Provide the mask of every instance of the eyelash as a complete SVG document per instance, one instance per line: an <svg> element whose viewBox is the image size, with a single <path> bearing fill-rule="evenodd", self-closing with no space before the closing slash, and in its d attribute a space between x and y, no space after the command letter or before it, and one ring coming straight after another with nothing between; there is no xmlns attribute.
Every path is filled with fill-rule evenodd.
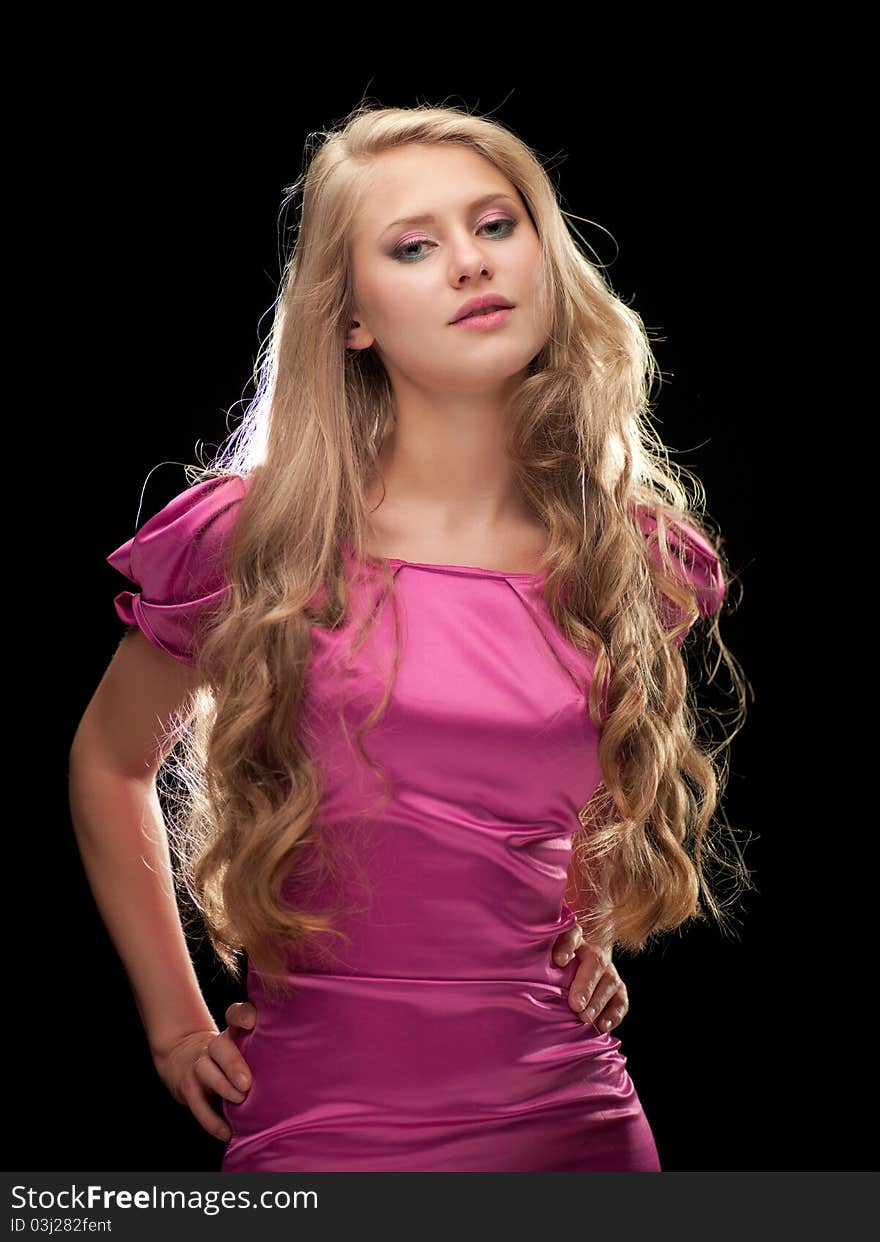
<svg viewBox="0 0 880 1242"><path fill-rule="evenodd" d="M411 240L403 243L392 251L391 258L405 263L417 261L425 256L419 255L404 258L404 252L413 246L424 244L429 239L421 238ZM497 236L497 240L503 240L511 236L519 222L505 217L499 217L485 222L480 228L484 228L493 225L510 225L510 232Z"/></svg>

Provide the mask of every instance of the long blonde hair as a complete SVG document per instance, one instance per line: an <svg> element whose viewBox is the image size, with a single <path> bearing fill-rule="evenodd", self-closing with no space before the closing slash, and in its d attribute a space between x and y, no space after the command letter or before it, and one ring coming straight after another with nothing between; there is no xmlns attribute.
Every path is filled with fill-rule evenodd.
<svg viewBox="0 0 880 1242"><path fill-rule="evenodd" d="M674 570L665 535L672 522L682 519L714 544L729 590L733 573L697 511L702 489L693 475L673 466L650 421L650 392L657 369L643 324L578 247L538 157L504 125L451 107L356 108L339 130L327 133L288 195L302 197L298 236L286 262L270 335L256 365L256 394L236 432L196 478L236 474L248 480L225 556L228 591L197 652L203 682L177 726L169 764L179 782L163 785L180 877L222 963L240 981L242 949L271 991L286 991L287 949L322 934L345 938L337 910L293 909L281 889L291 867L318 867L342 879L358 861L322 848L319 781L297 725L313 626L335 626L347 615L348 595L343 544L367 562L367 494L394 411L388 375L372 349L345 349L354 293L348 240L376 155L403 144L458 143L484 156L515 185L540 237L544 267L540 294L551 332L510 405L508 450L523 495L548 532L543 592L554 619L569 640L598 657L588 710L600 722L600 685L608 692L599 750L602 780L580 815L573 856L581 892L597 896L577 910L586 934L635 953L652 937L711 914L727 931L733 899L751 880L731 828L732 855L721 849L714 816L727 775L718 759L745 718L744 679L720 637L717 616L698 629L716 648L732 679L734 729L716 745L699 737L701 718L677 636L699 616L695 594ZM651 560L633 506L655 518L662 564ZM710 865L724 871L730 892L723 902L712 889ZM363 726L379 718L391 695L392 683ZM391 590L389 566L371 561ZM599 901L599 876L610 900Z"/></svg>

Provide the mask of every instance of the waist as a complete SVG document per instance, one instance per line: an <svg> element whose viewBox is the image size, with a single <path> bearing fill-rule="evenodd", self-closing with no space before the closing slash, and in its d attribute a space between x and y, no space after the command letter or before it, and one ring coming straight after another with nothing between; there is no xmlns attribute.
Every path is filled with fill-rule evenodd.
<svg viewBox="0 0 880 1242"><path fill-rule="evenodd" d="M225 1104L224 1111L239 1141L278 1128L321 1126L331 1117L334 1125L380 1125L390 1117L422 1126L427 1118L452 1122L536 1114L542 1109L578 1105L587 1095L597 1108L612 1107L628 1083L619 1039L581 1020L568 1006L567 987L515 979L478 979L403 978L302 973L290 979L295 988L287 999L269 999L254 976L247 991L257 1011L256 1025L236 1039L254 1080L242 1105Z"/></svg>

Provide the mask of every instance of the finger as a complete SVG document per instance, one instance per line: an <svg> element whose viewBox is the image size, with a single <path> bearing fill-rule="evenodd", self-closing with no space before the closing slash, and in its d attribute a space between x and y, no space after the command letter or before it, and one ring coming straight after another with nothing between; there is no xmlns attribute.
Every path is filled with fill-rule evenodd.
<svg viewBox="0 0 880 1242"><path fill-rule="evenodd" d="M589 1000L588 1004L581 1015L583 1020L597 1022L598 1017L613 998L618 994L619 979L603 975Z"/></svg>
<svg viewBox="0 0 880 1242"><path fill-rule="evenodd" d="M565 965L571 960L575 951L583 940L583 931L576 923L573 927L560 934L554 945L554 957L559 965Z"/></svg>
<svg viewBox="0 0 880 1242"><path fill-rule="evenodd" d="M221 1042L218 1038L194 1063L193 1071L198 1081L208 1087L214 1092L235 1103L240 1103L246 1098L246 1092L239 1089L235 1081L236 1069L230 1075L223 1065L219 1064L212 1054L213 1047Z"/></svg>
<svg viewBox="0 0 880 1242"><path fill-rule="evenodd" d="M193 1115L199 1123L208 1133L222 1141L226 1141L230 1136L230 1130L224 1118L220 1117L210 1105L209 1101L198 1081L189 1077L183 1090L185 1101Z"/></svg>
<svg viewBox="0 0 880 1242"><path fill-rule="evenodd" d="M219 1036L210 1042L205 1051L207 1055L219 1068L218 1073L226 1077L228 1083L245 1092L251 1087L252 1079L249 1067L238 1048L228 1029Z"/></svg>
<svg viewBox="0 0 880 1242"><path fill-rule="evenodd" d="M251 1002L236 1002L229 1005L225 1013L226 1021L229 1026L238 1026L244 1028L249 1028L255 1025L256 1017L256 1008Z"/></svg>
<svg viewBox="0 0 880 1242"><path fill-rule="evenodd" d="M627 1011L627 1006L621 1002L617 994L603 1009L594 1023L600 1030L609 1031L619 1025Z"/></svg>
<svg viewBox="0 0 880 1242"><path fill-rule="evenodd" d="M590 952L586 952L581 959L580 964L569 989L569 1004L577 1013L585 1013L593 1003L593 994L604 974L606 969L603 963Z"/></svg>

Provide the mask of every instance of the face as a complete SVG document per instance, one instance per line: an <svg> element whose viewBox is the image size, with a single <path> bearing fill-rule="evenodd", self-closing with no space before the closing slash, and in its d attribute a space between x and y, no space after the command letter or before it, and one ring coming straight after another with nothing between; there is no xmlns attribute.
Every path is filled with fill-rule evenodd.
<svg viewBox="0 0 880 1242"><path fill-rule="evenodd" d="M352 316L359 326L350 329L346 344L351 348L374 347L393 379L398 374L421 388L447 392L487 391L522 373L547 340L547 327L537 322L536 297L542 270L540 240L516 189L498 169L477 152L457 145L412 145L384 153L373 166L369 188L350 241L356 303ZM486 294L502 294L514 307L498 326L467 329L450 322L469 298ZM393 222L430 212L434 221Z"/></svg>

